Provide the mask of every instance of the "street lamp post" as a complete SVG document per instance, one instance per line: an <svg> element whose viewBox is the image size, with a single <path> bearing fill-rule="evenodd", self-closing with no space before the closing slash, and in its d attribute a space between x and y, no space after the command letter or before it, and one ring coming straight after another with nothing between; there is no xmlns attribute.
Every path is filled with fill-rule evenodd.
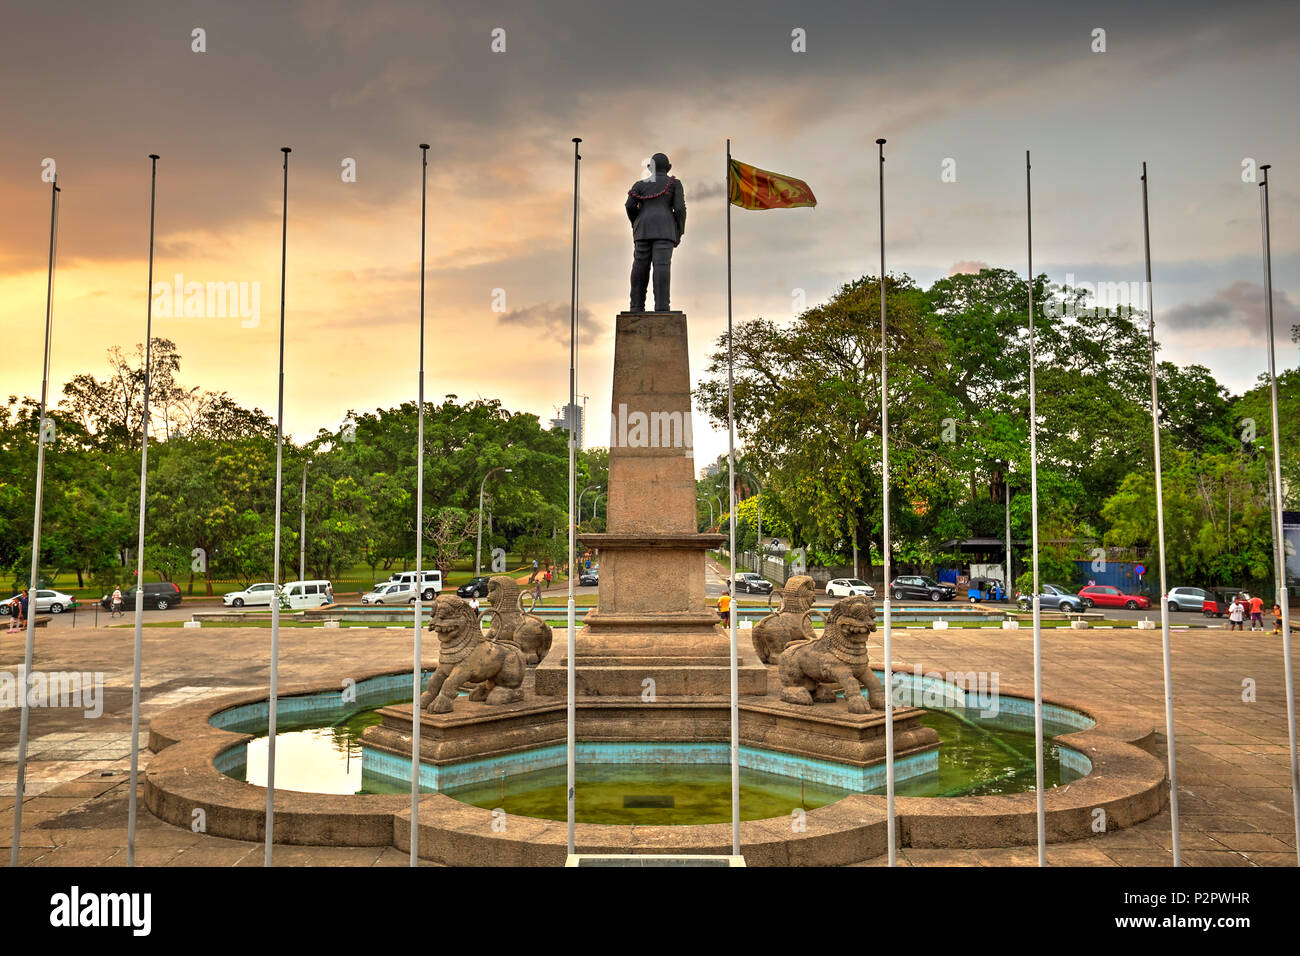
<svg viewBox="0 0 1300 956"><path fill-rule="evenodd" d="M476 546L475 575L478 576L481 572L481 550L483 503L486 480L494 473L501 471L512 473L512 468L502 466L490 469L481 481L478 512L478 524Z"/></svg>
<svg viewBox="0 0 1300 956"><path fill-rule="evenodd" d="M756 548L758 556L758 566L756 570L761 576L762 572L763 558L763 553L761 533L762 528L761 517L761 503L762 485L752 473L746 472L746 477L753 482L758 489L757 493L758 501L758 512L757 529Z"/></svg>
<svg viewBox="0 0 1300 956"><path fill-rule="evenodd" d="M710 516L709 525L710 529L714 525L713 510L713 505L711 500L706 496L699 496L696 501L704 501L709 510Z"/></svg>
<svg viewBox="0 0 1300 956"><path fill-rule="evenodd" d="M595 520L597 507L600 499L605 497L604 492L597 494L593 501L593 509L591 517L593 521Z"/></svg>
<svg viewBox="0 0 1300 956"><path fill-rule="evenodd" d="M579 495L577 505L577 515L578 523L581 523L581 513L583 496L589 491L600 491L602 486L587 486Z"/></svg>
<svg viewBox="0 0 1300 956"><path fill-rule="evenodd" d="M305 536L306 522L305 518L307 475L309 461L305 461L303 465L301 488L300 527L300 548L299 581L305 581Z"/></svg>

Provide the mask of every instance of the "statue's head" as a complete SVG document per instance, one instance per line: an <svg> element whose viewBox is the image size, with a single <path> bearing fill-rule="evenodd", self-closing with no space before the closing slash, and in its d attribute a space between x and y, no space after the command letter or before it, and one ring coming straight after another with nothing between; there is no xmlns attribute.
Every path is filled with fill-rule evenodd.
<svg viewBox="0 0 1300 956"><path fill-rule="evenodd" d="M847 642L851 644L865 644L869 635L876 630L875 610L873 600L864 594L840 599L832 608L827 618L827 625L837 625Z"/></svg>
<svg viewBox="0 0 1300 956"><path fill-rule="evenodd" d="M671 168L671 164L667 156L661 152L657 152L651 157L653 166L656 172L660 172L667 173Z"/></svg>
<svg viewBox="0 0 1300 956"><path fill-rule="evenodd" d="M433 617L429 625L437 635L440 642L444 644L454 643L472 633L472 629L478 629L477 617L469 603L454 595L441 595L435 600Z"/></svg>

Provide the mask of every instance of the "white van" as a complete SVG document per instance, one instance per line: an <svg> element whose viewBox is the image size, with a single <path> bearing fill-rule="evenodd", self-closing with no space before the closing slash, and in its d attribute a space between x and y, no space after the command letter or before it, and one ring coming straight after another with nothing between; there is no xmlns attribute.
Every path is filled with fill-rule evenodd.
<svg viewBox="0 0 1300 956"><path fill-rule="evenodd" d="M434 600L441 591L443 586L441 570L423 570L424 588L421 593L421 600L426 601ZM414 591L418 577L417 572L412 571L394 573L390 580L405 585Z"/></svg>
<svg viewBox="0 0 1300 956"><path fill-rule="evenodd" d="M327 580L292 581L283 586L281 592L283 603L293 610L313 608L334 603L331 583Z"/></svg>

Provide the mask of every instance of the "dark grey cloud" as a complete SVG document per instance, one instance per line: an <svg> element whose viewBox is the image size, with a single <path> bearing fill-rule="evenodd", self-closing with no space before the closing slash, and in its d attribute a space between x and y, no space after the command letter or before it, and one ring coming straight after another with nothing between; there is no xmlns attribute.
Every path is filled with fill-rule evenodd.
<svg viewBox="0 0 1300 956"><path fill-rule="evenodd" d="M567 344L570 331L572 311L570 305L561 303L540 303L500 314L498 321L502 325L523 333L535 334L539 340L562 340ZM588 309L580 307L578 317L578 343L589 344L595 340L601 328L594 315Z"/></svg>
<svg viewBox="0 0 1300 956"><path fill-rule="evenodd" d="M1261 336L1265 325L1265 289L1261 283L1239 280L1222 289L1217 290L1208 298L1200 301L1184 303L1169 309L1160 322L1176 332L1186 332L1235 328L1255 336ZM1300 311L1285 292L1275 287L1273 303L1275 330L1285 330L1300 320Z"/></svg>

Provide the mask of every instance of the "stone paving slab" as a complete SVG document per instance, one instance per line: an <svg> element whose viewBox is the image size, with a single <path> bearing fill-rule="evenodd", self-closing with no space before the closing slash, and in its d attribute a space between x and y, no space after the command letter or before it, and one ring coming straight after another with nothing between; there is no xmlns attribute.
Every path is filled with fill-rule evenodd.
<svg viewBox="0 0 1300 956"><path fill-rule="evenodd" d="M1191 630L1174 635L1173 663L1184 864L1191 866L1295 866L1295 858L1280 640L1264 633L1242 636L1226 645L1221 630ZM20 861L29 865L125 866L131 648L119 629L80 627L37 635L35 669L105 672L104 713L88 719L81 709L34 708L30 712L29 762ZM1159 631L1047 632L1043 631L1044 693L1128 710L1159 728L1151 750L1165 761L1161 644ZM241 628L182 631L150 628L144 632L143 720L173 706L268 684L267 631ZM409 660L409 631L282 630L280 672L282 682L334 680ZM997 672L1004 684L1032 684L1032 631L899 629L893 631L897 661L923 661L945 670ZM136 863L145 866L229 866L262 864L262 844L218 838L163 824L139 800ZM1133 827L1073 843L1048 845L1050 866L1166 866L1171 863L1168 810ZM407 866L408 854L396 848L275 847L276 865ZM1038 861L1033 846L966 850L901 848L899 865L1033 866ZM11 843L16 770L18 710L0 710L0 850L7 854ZM23 654L20 640L0 640L0 669L14 673ZM1256 681L1255 702L1242 702L1242 680ZM152 755L142 749L138 758L143 769ZM884 855L864 865L884 865Z"/></svg>

